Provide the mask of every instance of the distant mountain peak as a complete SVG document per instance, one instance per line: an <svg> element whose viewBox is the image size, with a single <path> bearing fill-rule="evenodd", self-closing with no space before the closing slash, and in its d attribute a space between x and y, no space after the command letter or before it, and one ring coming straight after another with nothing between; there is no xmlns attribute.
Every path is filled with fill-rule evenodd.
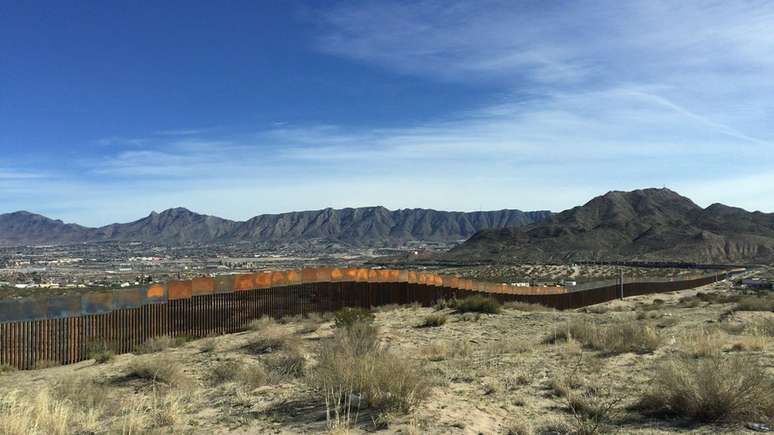
<svg viewBox="0 0 774 435"><path fill-rule="evenodd" d="M183 207L170 208L161 212L152 211L147 217L125 224L113 224L98 228L86 228L77 226L55 225L56 221L51 221L44 225L34 223L43 219L21 215L11 218L12 214L0 215L0 245L81 243L95 241L144 241L168 244L211 243L246 241L274 243L301 242L313 240L325 240L352 245L375 246L392 246L413 240L434 241L454 241L466 239L480 229L523 225L550 216L550 212L523 212L516 210L468 213L448 212L422 209L391 211L382 206L359 207L361 208L327 209L256 216L247 221L238 222L193 212Z"/></svg>

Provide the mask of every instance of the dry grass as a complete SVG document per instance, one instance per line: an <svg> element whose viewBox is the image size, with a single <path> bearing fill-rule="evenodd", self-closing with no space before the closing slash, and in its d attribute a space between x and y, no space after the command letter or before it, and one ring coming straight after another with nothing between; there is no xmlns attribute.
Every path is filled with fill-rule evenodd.
<svg viewBox="0 0 774 435"><path fill-rule="evenodd" d="M175 347L182 345L185 341L183 338L175 338L168 336L162 336L160 337L154 337L147 340L136 348L133 353L138 354L156 353Z"/></svg>
<svg viewBox="0 0 774 435"><path fill-rule="evenodd" d="M276 383L286 379L297 378L303 376L306 368L306 359L302 353L297 349L293 349L273 356L265 360L264 363L270 371L272 381Z"/></svg>
<svg viewBox="0 0 774 435"><path fill-rule="evenodd" d="M39 370L61 366L61 363L59 361L51 360L41 360L35 362L33 367L35 370Z"/></svg>
<svg viewBox="0 0 774 435"><path fill-rule="evenodd" d="M681 339L679 349L685 354L694 358L713 357L718 356L726 351L760 351L765 349L768 341L766 337L755 333L752 335L741 335L731 336L722 330L718 330L699 329L688 331Z"/></svg>
<svg viewBox="0 0 774 435"><path fill-rule="evenodd" d="M430 385L421 367L416 363L391 352L378 344L377 330L370 325L361 323L355 323L349 328L339 328L331 340L322 344L317 356L318 364L309 379L323 400L329 401L341 394L360 394L370 407L382 411L409 412L429 395Z"/></svg>
<svg viewBox="0 0 774 435"><path fill-rule="evenodd" d="M660 338L655 329L647 323L632 321L619 321L606 325L600 325L592 321L576 319L557 329L553 335L547 338L544 342L551 343L564 340L568 341L574 339L581 343L584 347L599 351L605 354L612 355L630 352L641 354L653 352L660 345Z"/></svg>
<svg viewBox="0 0 774 435"><path fill-rule="evenodd" d="M235 382L241 387L251 390L266 385L269 377L265 370L260 365L254 364L247 364L236 361L225 361L215 366L210 373L210 381L214 384L221 384L231 382Z"/></svg>
<svg viewBox="0 0 774 435"><path fill-rule="evenodd" d="M763 311L770 312L774 311L774 294L763 294L765 295L746 296L739 299L735 307L735 310L740 311Z"/></svg>
<svg viewBox="0 0 774 435"><path fill-rule="evenodd" d="M190 379L183 371L180 365L174 360L165 356L153 356L155 357L136 358L127 366L127 377L147 380L153 383L161 383L173 386L185 386L190 383Z"/></svg>
<svg viewBox="0 0 774 435"><path fill-rule="evenodd" d="M278 324L273 318L266 316L251 321L248 325L248 329L254 331L262 331L268 329L275 328Z"/></svg>
<svg viewBox="0 0 774 435"><path fill-rule="evenodd" d="M432 314L425 316L424 320L417 327L438 327L443 325L447 322L448 316L444 314Z"/></svg>
<svg viewBox="0 0 774 435"><path fill-rule="evenodd" d="M247 351L254 354L260 354L269 353L281 350L293 351L298 349L301 345L302 341L299 337L293 335L287 330L276 325L267 326L260 330L260 335L251 337L247 343L242 347Z"/></svg>
<svg viewBox="0 0 774 435"><path fill-rule="evenodd" d="M752 360L737 354L726 355L714 355L702 359L674 358L668 360L656 367L647 391L641 398L637 406L642 412L652 415L673 415L700 422L718 422L769 421L774 415L774 381L770 375Z"/></svg>

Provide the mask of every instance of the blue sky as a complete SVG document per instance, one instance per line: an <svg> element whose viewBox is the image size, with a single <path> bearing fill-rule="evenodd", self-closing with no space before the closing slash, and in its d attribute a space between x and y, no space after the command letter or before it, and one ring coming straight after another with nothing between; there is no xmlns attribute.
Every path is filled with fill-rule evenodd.
<svg viewBox="0 0 774 435"><path fill-rule="evenodd" d="M275 1L255 2L2 2L0 15L0 213L22 209L88 225L134 220L152 211L177 206L239 220L263 213L350 206L383 205L389 208L424 207L453 210L517 208L562 210L606 191L668 186L706 206L714 201L774 213L774 3L761 1L715 2L675 1L481 1L331 2Z"/></svg>

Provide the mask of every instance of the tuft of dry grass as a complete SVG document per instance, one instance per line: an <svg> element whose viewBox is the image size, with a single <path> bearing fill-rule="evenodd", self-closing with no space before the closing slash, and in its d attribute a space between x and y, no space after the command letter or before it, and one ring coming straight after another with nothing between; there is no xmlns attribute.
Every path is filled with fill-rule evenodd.
<svg viewBox="0 0 774 435"><path fill-rule="evenodd" d="M438 327L444 325L447 321L448 317L444 314L432 314L425 316L424 320L417 326L421 328L434 327Z"/></svg>
<svg viewBox="0 0 774 435"><path fill-rule="evenodd" d="M304 375L306 365L306 359L302 353L296 349L286 351L267 359L264 361L271 374L271 377L275 383L289 378L298 378Z"/></svg>
<svg viewBox="0 0 774 435"><path fill-rule="evenodd" d="M301 345L302 341L299 337L294 336L284 329L276 326L270 326L262 329L260 334L249 339L248 343L243 346L244 349L254 354L262 354L282 350L297 350Z"/></svg>
<svg viewBox="0 0 774 435"><path fill-rule="evenodd" d="M0 364L0 374L14 372L18 370L14 367L8 364Z"/></svg>
<svg viewBox="0 0 774 435"><path fill-rule="evenodd" d="M278 324L274 319L268 316L262 316L261 318L252 320L248 325L248 329L254 331L262 331L266 329L275 328Z"/></svg>
<svg viewBox="0 0 774 435"><path fill-rule="evenodd" d="M699 422L737 422L763 420L767 421L774 416L774 379L754 361L736 354L724 355L715 354L705 358L693 359L682 357L674 357L657 366L650 382L650 387L640 398L636 408L648 415L670 415L682 417Z"/></svg>
<svg viewBox="0 0 774 435"><path fill-rule="evenodd" d="M175 361L165 356L154 356L156 357L136 358L127 366L127 377L142 379L157 383L163 383L172 386L185 386L190 382L190 378L184 373L180 365Z"/></svg>
<svg viewBox="0 0 774 435"><path fill-rule="evenodd" d="M260 365L254 364L246 364L236 361L225 361L215 366L210 373L210 381L214 384L221 384L229 382L235 382L240 386L250 390L266 385L268 380L268 376L266 372Z"/></svg>
<svg viewBox="0 0 774 435"><path fill-rule="evenodd" d="M421 366L390 351L378 344L377 329L370 325L359 322L353 324L348 328L339 328L332 339L321 345L317 356L318 364L309 378L313 386L321 395L324 400L343 392L349 396L354 394L366 401L369 406L380 411L391 412L408 412L427 397L431 386Z"/></svg>
<svg viewBox="0 0 774 435"><path fill-rule="evenodd" d="M544 342L551 343L574 340L579 341L584 347L602 352L605 354L612 355L631 352L640 354L653 352L660 345L660 338L655 329L647 323L632 321L619 321L606 325L600 325L592 321L575 319L560 328L551 336L546 338Z"/></svg>

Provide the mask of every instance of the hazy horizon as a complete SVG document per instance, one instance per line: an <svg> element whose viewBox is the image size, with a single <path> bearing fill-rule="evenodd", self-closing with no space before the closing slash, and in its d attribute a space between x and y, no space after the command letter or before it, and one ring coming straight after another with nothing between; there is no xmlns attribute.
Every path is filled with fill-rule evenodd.
<svg viewBox="0 0 774 435"><path fill-rule="evenodd" d="M0 71L0 210L24 210L88 226L127 222L176 206L234 220L291 211L382 205L390 209L417 208L458 211L514 209L562 211L608 191L666 186L704 207L716 202L753 211L774 212L774 25L774 5L766 2L728 2L596 1L561 4L538 2L317 2L294 0L277 4L184 2L143 5L124 2L89 4L8 4L0 18L0 49L5 56Z"/></svg>

